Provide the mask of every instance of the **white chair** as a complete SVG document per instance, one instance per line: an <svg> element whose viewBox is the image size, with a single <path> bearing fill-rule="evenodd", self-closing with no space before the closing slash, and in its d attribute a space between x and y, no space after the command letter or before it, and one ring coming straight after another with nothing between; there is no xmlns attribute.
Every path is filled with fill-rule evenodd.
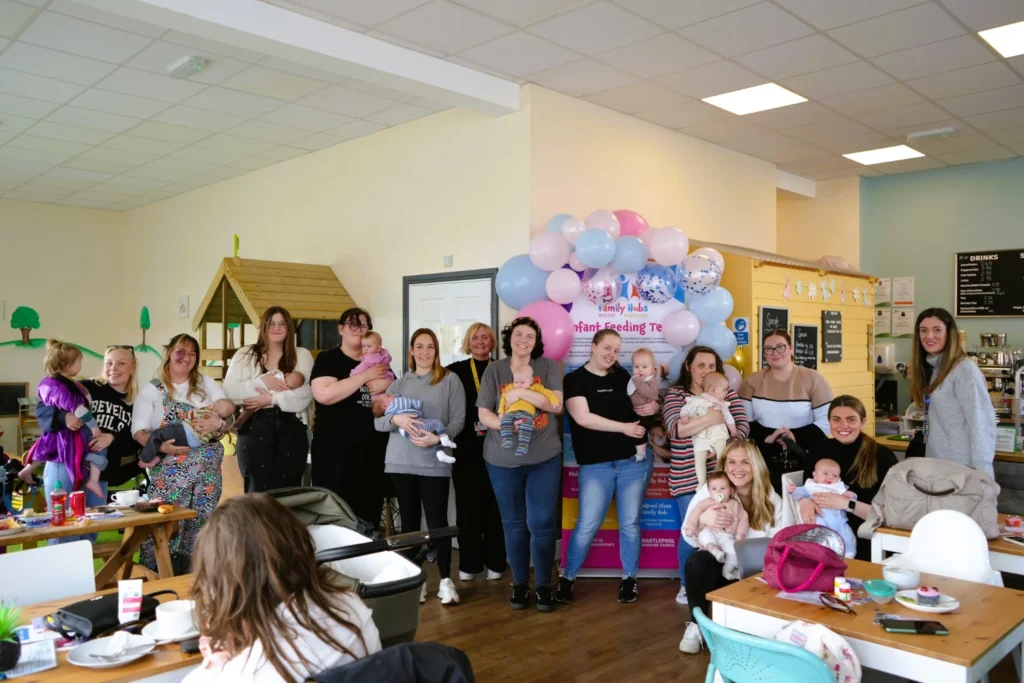
<svg viewBox="0 0 1024 683"><path fill-rule="evenodd" d="M988 542L980 526L968 516L960 512L949 510L939 510L930 513L921 518L913 528L906 553L889 558L882 564L914 569L921 572L1003 587L1002 574L992 569L990 562Z"/></svg>
<svg viewBox="0 0 1024 683"><path fill-rule="evenodd" d="M783 490L779 493L783 502L783 511L782 524L783 528L801 523L799 508L796 502L788 491L788 485L791 481L797 487L802 486L804 482L803 478L803 471L796 471L783 474L781 478L781 485Z"/></svg>
<svg viewBox="0 0 1024 683"><path fill-rule="evenodd" d="M0 585L0 602L22 606L88 594L97 591L93 565L92 544L87 540L78 541L7 553L0 556L0 574L6 578Z"/></svg>

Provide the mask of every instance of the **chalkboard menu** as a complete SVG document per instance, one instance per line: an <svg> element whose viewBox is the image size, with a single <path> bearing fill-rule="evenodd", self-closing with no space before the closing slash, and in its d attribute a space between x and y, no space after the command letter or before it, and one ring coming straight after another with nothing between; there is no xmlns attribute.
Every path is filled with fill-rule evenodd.
<svg viewBox="0 0 1024 683"><path fill-rule="evenodd" d="M1024 316L1024 250L1015 249L981 252L957 253L955 257L955 317L997 317Z"/></svg>
<svg viewBox="0 0 1024 683"><path fill-rule="evenodd" d="M840 311L822 310L822 363L841 363L843 358L842 349L842 315Z"/></svg>
<svg viewBox="0 0 1024 683"><path fill-rule="evenodd" d="M793 347L796 365L812 369L817 369L818 338L818 326L794 324L792 329Z"/></svg>
<svg viewBox="0 0 1024 683"><path fill-rule="evenodd" d="M763 350L763 343L766 333L774 329L780 329L787 330L789 327L789 309L783 308L760 306L760 326L761 346ZM762 356L762 368L767 367L765 360Z"/></svg>
<svg viewBox="0 0 1024 683"><path fill-rule="evenodd" d="M25 382L17 382L13 383L0 383L0 417L17 417L19 414L19 409L18 398L28 398L29 383Z"/></svg>

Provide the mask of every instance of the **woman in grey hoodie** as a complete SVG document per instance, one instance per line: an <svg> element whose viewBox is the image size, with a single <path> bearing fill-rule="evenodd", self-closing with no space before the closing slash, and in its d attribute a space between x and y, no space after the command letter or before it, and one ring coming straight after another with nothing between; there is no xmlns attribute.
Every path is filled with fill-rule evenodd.
<svg viewBox="0 0 1024 683"><path fill-rule="evenodd" d="M925 412L924 432L926 456L950 460L976 469L994 478L995 433L996 423L994 410L983 375L975 363L968 358L960 345L957 325L948 311L940 308L929 308L919 314L916 321L917 342L913 345L911 375L911 397Z"/></svg>
<svg viewBox="0 0 1024 683"><path fill-rule="evenodd" d="M440 443L439 435L421 429L423 422L411 414L381 415L375 419L376 430L390 433L385 458L385 471L393 481L400 508L403 534L420 530L421 506L429 529L448 527L448 499L452 466L440 461L435 454ZM439 344L433 331L423 328L415 331L411 337L407 371L387 389L386 393L422 401L421 418L441 420L449 436L454 439L462 431L465 420L465 391L458 376L441 366L438 352ZM438 595L444 605L459 603L459 596L450 577L451 553L451 539L443 539L436 544L438 570L441 578ZM420 602L426 601L426 588L424 584Z"/></svg>

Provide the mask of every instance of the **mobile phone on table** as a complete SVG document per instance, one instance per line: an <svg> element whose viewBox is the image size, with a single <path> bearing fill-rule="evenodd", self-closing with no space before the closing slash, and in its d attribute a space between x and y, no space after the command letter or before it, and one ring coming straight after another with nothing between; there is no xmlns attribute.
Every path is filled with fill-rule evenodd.
<svg viewBox="0 0 1024 683"><path fill-rule="evenodd" d="M187 640L181 642L181 648L182 652L188 654L192 654L199 653L200 650L199 645L199 637Z"/></svg>
<svg viewBox="0 0 1024 683"><path fill-rule="evenodd" d="M914 634L923 635L949 635L948 629L940 623L935 621L913 620L902 620L884 619L879 622L887 632L894 633Z"/></svg>
<svg viewBox="0 0 1024 683"><path fill-rule="evenodd" d="M1003 539L1009 542L1019 545L1024 546L1024 537L1017 535L1004 535Z"/></svg>

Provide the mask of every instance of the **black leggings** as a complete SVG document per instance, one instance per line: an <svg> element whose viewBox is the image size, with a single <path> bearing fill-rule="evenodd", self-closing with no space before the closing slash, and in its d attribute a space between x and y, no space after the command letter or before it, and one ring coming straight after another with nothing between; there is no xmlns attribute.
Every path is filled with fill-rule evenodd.
<svg viewBox="0 0 1024 683"><path fill-rule="evenodd" d="M711 618L710 606L707 595L717 589L735 582L723 577L723 564L717 561L711 553L705 550L699 550L690 555L684 568L686 593L689 606L691 610L699 606L706 617Z"/></svg>
<svg viewBox="0 0 1024 683"><path fill-rule="evenodd" d="M457 460L452 469L452 479L455 490L455 501L457 516L459 552L459 569L465 573L477 574L487 569L503 573L506 567L506 557L504 533L497 503L490 479L481 454L466 455L460 447Z"/></svg>
<svg viewBox="0 0 1024 683"><path fill-rule="evenodd" d="M311 476L313 486L329 489L342 497L348 504L358 518L368 523L372 529L379 529L385 497L390 495L389 481L384 473L384 457L388 433L375 433L366 441L346 439L344 435L323 431L315 434L312 446L312 467Z"/></svg>
<svg viewBox="0 0 1024 683"><path fill-rule="evenodd" d="M301 486L306 465L309 442L306 427L294 413L284 412L277 408L263 408L252 415L239 431L236 449L238 464L243 480L245 493L266 491L275 489Z"/></svg>
<svg viewBox="0 0 1024 683"><path fill-rule="evenodd" d="M406 533L420 531L421 523L421 508L429 529L440 529L448 526L448 501L450 482L450 477L433 477L405 474L390 474L398 501L401 518L401 532ZM442 579L450 578L451 554L452 545L450 537L430 544L430 548L436 551L439 574ZM408 551L407 556L414 556L418 551L418 547Z"/></svg>

